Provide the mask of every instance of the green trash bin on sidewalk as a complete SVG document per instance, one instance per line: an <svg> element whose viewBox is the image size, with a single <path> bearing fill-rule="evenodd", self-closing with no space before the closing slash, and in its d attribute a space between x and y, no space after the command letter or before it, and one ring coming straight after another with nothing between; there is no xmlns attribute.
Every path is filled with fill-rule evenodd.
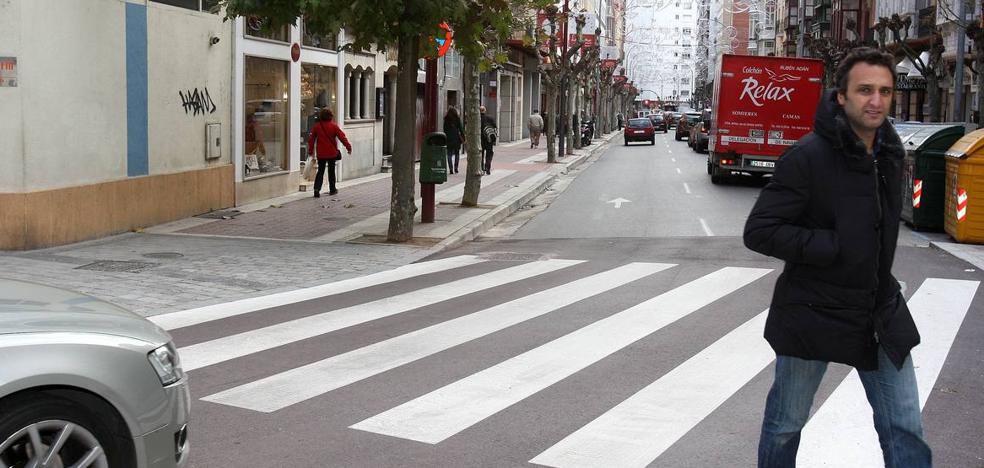
<svg viewBox="0 0 984 468"><path fill-rule="evenodd" d="M433 132L425 135L423 142L419 167L419 183L424 184L441 184L447 181L448 172L447 163L447 151L446 144L447 138L445 134L441 132Z"/></svg>
<svg viewBox="0 0 984 468"><path fill-rule="evenodd" d="M902 220L917 230L942 230L944 226L944 204L946 192L946 161L945 154L952 144L964 136L965 130L964 124L944 123L899 123L894 126L905 149L903 168L904 180L902 186Z"/></svg>

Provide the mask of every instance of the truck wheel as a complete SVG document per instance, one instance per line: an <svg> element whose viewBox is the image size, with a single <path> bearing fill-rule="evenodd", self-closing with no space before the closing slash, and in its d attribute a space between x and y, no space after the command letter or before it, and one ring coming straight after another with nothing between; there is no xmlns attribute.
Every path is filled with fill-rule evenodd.
<svg viewBox="0 0 984 468"><path fill-rule="evenodd" d="M711 170L711 180L712 184L718 185L723 183L725 178L726 172L718 167L712 165Z"/></svg>

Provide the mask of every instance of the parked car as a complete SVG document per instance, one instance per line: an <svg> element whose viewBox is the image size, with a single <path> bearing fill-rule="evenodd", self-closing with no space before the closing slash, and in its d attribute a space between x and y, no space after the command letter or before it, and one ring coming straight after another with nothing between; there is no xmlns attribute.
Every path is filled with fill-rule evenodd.
<svg viewBox="0 0 984 468"><path fill-rule="evenodd" d="M700 120L690 127L690 132L688 138L688 145L696 152L706 152L708 147L708 134L710 130L711 122L711 109L705 109L701 114Z"/></svg>
<svg viewBox="0 0 984 468"><path fill-rule="evenodd" d="M148 320L111 304L73 292L32 283L0 279L0 449L0 466L182 467L187 465L189 448L187 431L190 403L187 379L170 336Z"/></svg>
<svg viewBox="0 0 984 468"><path fill-rule="evenodd" d="M689 137L690 126L694 124L700 120L701 114L694 112L682 114L676 125L675 140L680 141L685 137Z"/></svg>
<svg viewBox="0 0 984 468"><path fill-rule="evenodd" d="M647 117L645 118L634 118L629 120L623 134L624 138L624 143L626 146L633 141L649 141L651 145L655 145L655 141L654 128L651 120Z"/></svg>
<svg viewBox="0 0 984 468"><path fill-rule="evenodd" d="M664 133L668 132L666 120L661 115L655 114L651 114L650 119L654 127L654 131L661 131Z"/></svg>

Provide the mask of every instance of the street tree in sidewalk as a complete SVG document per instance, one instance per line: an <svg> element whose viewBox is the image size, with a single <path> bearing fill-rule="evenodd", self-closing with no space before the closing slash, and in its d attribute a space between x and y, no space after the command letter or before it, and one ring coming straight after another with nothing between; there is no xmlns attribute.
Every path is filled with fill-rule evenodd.
<svg viewBox="0 0 984 468"><path fill-rule="evenodd" d="M966 33L969 39L973 42L975 51L972 62L968 64L980 84L984 70L984 30L979 23L974 22L967 25L966 29ZM984 128L984 92L980 92L980 85L977 94L977 122L978 128Z"/></svg>
<svg viewBox="0 0 984 468"><path fill-rule="evenodd" d="M930 110L929 115L929 122L940 122L942 111L942 89L939 84L943 80L946 69L942 56L945 50L942 32L936 23L936 15L930 15L922 21L930 32L929 36L913 39L908 38L908 32L912 22L912 17L901 18L898 14L893 14L890 18L880 17L874 26L880 48L894 55L904 55L922 75L926 80L927 88L926 93ZM920 56L921 52L928 50L929 59L925 62ZM886 33L891 33L891 42L886 40Z"/></svg>
<svg viewBox="0 0 984 468"><path fill-rule="evenodd" d="M461 13L449 21L454 31L456 48L463 57L464 105L465 137L468 169L461 206L477 206L481 187L482 150L481 145L480 98L480 73L488 71L509 60L502 46L517 28L523 30L535 20L527 14L547 5L550 0L467 0ZM523 41L534 42L533 37L526 37Z"/></svg>
<svg viewBox="0 0 984 468"><path fill-rule="evenodd" d="M417 59L422 56L421 45L423 36L436 35L439 23L463 14L464 6L460 0L419 0L412 2L393 0L378 0L371 2L344 0L222 0L221 4L226 10L226 18L257 16L267 19L272 27L295 23L298 17L304 17L307 30L314 34L331 34L342 28L355 32L350 43L344 46L356 51L369 50L372 46L387 47L394 45L398 46L398 63L396 105L395 114L404 117L396 119L392 166L392 183L389 224L387 238L390 242L405 242L412 239L414 216L416 209L414 201L415 179L414 170L415 120L416 106Z"/></svg>

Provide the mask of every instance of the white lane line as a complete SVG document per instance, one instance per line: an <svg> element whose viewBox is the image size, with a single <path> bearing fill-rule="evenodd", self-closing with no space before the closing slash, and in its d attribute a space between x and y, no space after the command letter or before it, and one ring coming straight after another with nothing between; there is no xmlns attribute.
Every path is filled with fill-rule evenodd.
<svg viewBox="0 0 984 468"><path fill-rule="evenodd" d="M148 317L150 321L167 330L171 330L248 313L265 309L304 301L397 281L483 262L483 260L471 255L453 257L407 265L390 270L322 285L297 290L250 298Z"/></svg>
<svg viewBox="0 0 984 468"><path fill-rule="evenodd" d="M706 235L710 237L714 236L714 235L705 219L699 217L699 221Z"/></svg>
<svg viewBox="0 0 984 468"><path fill-rule="evenodd" d="M676 171L678 174L682 174L682 172L680 168L676 168Z"/></svg>
<svg viewBox="0 0 984 468"><path fill-rule="evenodd" d="M602 359L769 273L769 269L726 267L515 357L396 407L350 426L355 429L433 444L438 443Z"/></svg>
<svg viewBox="0 0 984 468"><path fill-rule="evenodd" d="M626 265L527 296L458 318L393 338L205 397L201 400L265 412L272 412L456 346L537 317L644 277L675 266L671 264L631 263Z"/></svg>
<svg viewBox="0 0 984 468"><path fill-rule="evenodd" d="M857 371L853 370L816 412L803 430L796 466L805 467L838 467L883 466L882 452L872 421L872 413ZM978 288L980 281L971 281L928 278L909 300L908 305L921 336L921 344L914 348L911 354L917 382L921 409L925 405Z"/></svg>
<svg viewBox="0 0 984 468"><path fill-rule="evenodd" d="M683 184L685 191L686 194L691 194L691 190L688 183L684 182Z"/></svg>
<svg viewBox="0 0 984 468"><path fill-rule="evenodd" d="M665 375L532 459L530 463L555 467L598 467L600 460L604 460L603 466L613 468L646 467L770 364L774 359L774 352L762 337L767 311L749 320Z"/></svg>
<svg viewBox="0 0 984 468"><path fill-rule="evenodd" d="M192 370L273 348L359 324L397 314L494 287L569 267L584 262L579 260L552 260L536 261L419 290L345 308L289 321L185 347L178 350L185 370Z"/></svg>

